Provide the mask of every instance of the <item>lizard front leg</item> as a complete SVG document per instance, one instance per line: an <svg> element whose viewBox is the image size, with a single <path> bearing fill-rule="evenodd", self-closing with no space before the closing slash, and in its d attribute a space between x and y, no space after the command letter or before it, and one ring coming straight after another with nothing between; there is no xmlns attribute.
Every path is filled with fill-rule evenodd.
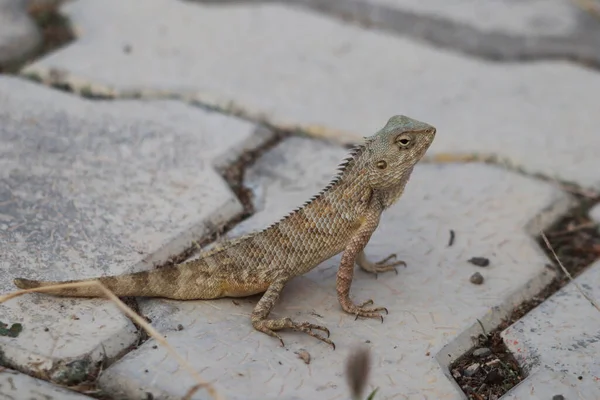
<svg viewBox="0 0 600 400"><path fill-rule="evenodd" d="M348 243L343 253L337 275L336 287L338 300L344 311L359 316L374 318L379 318L383 321L383 317L380 313L384 311L388 314L388 310L384 307L366 308L374 302L370 299L359 305L354 304L350 298L349 295L354 272L354 263L358 263L357 258L363 251L371 236L377 227L379 222L380 212L374 211L369 213L360 227Z"/></svg>
<svg viewBox="0 0 600 400"><path fill-rule="evenodd" d="M281 337L276 331L284 329L290 329L305 333L333 346L335 351L335 344L327 338L311 330L320 330L326 333L329 338L330 332L326 327L305 322L294 322L291 318L267 319L279 296L289 278L279 278L272 283L263 295L255 307L251 315L252 326L257 330L280 340L282 347L284 343Z"/></svg>
<svg viewBox="0 0 600 400"><path fill-rule="evenodd" d="M386 263L390 260L396 258L396 254L392 254L384 259L377 262L372 262L368 260L363 249L358 254L355 261L358 266L365 271L376 275L383 272L392 271L398 273L396 267L401 265L406 267L406 263L404 261L400 260L389 263Z"/></svg>

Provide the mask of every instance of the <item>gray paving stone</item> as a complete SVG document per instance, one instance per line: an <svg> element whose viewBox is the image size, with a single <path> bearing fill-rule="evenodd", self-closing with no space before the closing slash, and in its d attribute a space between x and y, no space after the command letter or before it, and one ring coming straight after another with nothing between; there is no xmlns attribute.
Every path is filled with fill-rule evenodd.
<svg viewBox="0 0 600 400"><path fill-rule="evenodd" d="M600 184L597 171L600 142L596 139L600 116L596 111L597 94L600 90L600 74L565 62L543 62L532 64L497 64L469 58L386 33L371 31L299 8L269 3L214 5L166 0L131 0L126 8L120 0L79 0L62 8L82 33L81 39L26 68L24 73L71 85L75 90L122 95L179 96L219 107L284 127L300 127L314 134L352 142L372 131L391 115L401 113L432 123L442 132L430 152L472 152L495 153L510 159L530 172L538 172L591 186ZM219 41L201 39L217 37ZM109 27L106 20L116 22Z"/></svg>
<svg viewBox="0 0 600 400"><path fill-rule="evenodd" d="M0 398L4 400L91 400L92 398L67 389L62 388L49 383L9 369L3 369L0 373Z"/></svg>
<svg viewBox="0 0 600 400"><path fill-rule="evenodd" d="M563 288L502 333L503 340L526 372L532 374L507 398L512 399L549 399L552 395L561 394L567 399L600 399L600 314L600 310L594 307L577 289L572 282ZM575 280L590 297L600 304L600 262L597 262Z"/></svg>
<svg viewBox="0 0 600 400"><path fill-rule="evenodd" d="M392 273L375 277L357 270L351 294L356 301L371 298L391 311L383 323L372 320L355 320L341 311L335 295L335 278L339 256L325 262L318 268L288 284L273 314L327 325L337 346L336 351L306 335L284 332L285 349L274 339L253 330L248 317L258 298L249 299L185 302L146 300L140 306L173 346L199 371L203 378L214 382L218 390L229 399L281 399L348 398L344 374L344 363L349 352L359 343L371 347L373 361L370 388L380 387L377 399L408 398L460 399L460 392L449 376L446 366L472 345L471 336L481 332L477 318L489 329L525 298L529 298L552 278L553 273L544 266L549 260L529 235L549 223L569 206L569 197L551 185L483 164L461 165L424 165L418 165L402 200L387 212L365 252L375 261L395 252L409 264L396 275ZM245 177L256 194L258 212L239 226L232 235L263 227L302 203L325 185L345 152L338 147L300 138L291 138L262 156ZM132 398L149 391L155 399L178 399L195 383L160 346L151 340L104 371L99 382L102 389L113 395ZM492 260L487 268L476 267L466 261L473 256L484 256ZM469 284L469 275L479 270L486 278L484 285ZM311 354L309 366L294 353L302 348ZM456 231L455 245L448 247L449 229ZM208 398L200 393L195 398Z"/></svg>
<svg viewBox="0 0 600 400"><path fill-rule="evenodd" d="M470 25L484 32L490 32L497 31L509 34L517 34L531 36L545 35L562 36L570 33L577 24L575 12L579 10L572 2L559 0L529 0L517 2L506 1L478 2L467 0L436 0L424 2L412 0L367 0L363 3L368 4L374 8L386 6L402 10L412 11L418 14L434 16L451 20L463 24Z"/></svg>
<svg viewBox="0 0 600 400"><path fill-rule="evenodd" d="M597 49L600 44L600 24L593 14L582 11L574 1L556 0L528 0L524 1L496 0L492 1L448 0L419 1L415 0L295 0L300 4L347 19L359 21L370 27L376 27L427 41L436 45L454 49L471 54L496 60L513 60L559 58L572 59L599 64L600 60Z"/></svg>
<svg viewBox="0 0 600 400"><path fill-rule="evenodd" d="M29 16L26 11L30 0L0 0L0 67L6 66L21 61L35 51L41 43L41 35L36 25Z"/></svg>
<svg viewBox="0 0 600 400"><path fill-rule="evenodd" d="M201 236L240 213L243 207L215 169L269 138L270 132L255 129L254 124L171 101L151 102L122 101L114 102L93 102L15 78L1 77L0 82L0 263L0 293L16 290L11 281L16 276L37 279L67 280L150 268L185 249ZM59 299L51 296L30 294L14 299L0 307L0 321L6 324L21 323L24 331L16 338L0 337L0 347L3 363L36 376L48 377L59 382L78 381L104 357L112 360L137 339L135 327L107 300Z"/></svg>

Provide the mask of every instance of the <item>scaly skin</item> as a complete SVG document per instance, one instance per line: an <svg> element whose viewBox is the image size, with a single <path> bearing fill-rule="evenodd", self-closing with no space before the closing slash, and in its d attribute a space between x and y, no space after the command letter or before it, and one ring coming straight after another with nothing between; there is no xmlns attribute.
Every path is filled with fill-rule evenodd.
<svg viewBox="0 0 600 400"><path fill-rule="evenodd" d="M251 321L255 329L283 341L277 330L288 329L303 332L335 347L325 327L304 322L296 322L289 318L269 319L269 315L285 285L293 278L306 273L324 261L343 251L336 282L337 296L343 311L358 316L383 319L381 312L388 310L384 307L366 307L374 302L370 299L357 306L349 297L355 263L366 271L374 273L394 270L402 261L386 263L391 257L376 263L368 262L363 250L379 223L381 213L399 199L416 163L422 158L434 139L436 130L430 125L402 116L391 117L385 127L356 147L340 166L338 174L324 190L284 218L263 230L225 242L202 254L198 259L170 267L117 276L101 277L96 279L118 296L160 297L181 300L247 296L265 292L252 312ZM103 293L95 286L48 290L44 293L62 296L79 297L102 297ZM18 278L13 281L20 289L37 288L65 282L44 282ZM327 333L326 337L315 330Z"/></svg>

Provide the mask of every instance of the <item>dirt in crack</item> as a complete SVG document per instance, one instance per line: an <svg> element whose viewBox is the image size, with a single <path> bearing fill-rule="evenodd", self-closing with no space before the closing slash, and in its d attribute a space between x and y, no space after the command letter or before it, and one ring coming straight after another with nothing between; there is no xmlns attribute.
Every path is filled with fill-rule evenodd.
<svg viewBox="0 0 600 400"><path fill-rule="evenodd" d="M202 247L214 241L245 219L249 217L254 213L251 192L243 183L244 173L260 156L274 147L291 134L271 129L274 133L272 137L260 146L246 152L233 163L229 165L219 172L228 183L244 207L242 214L220 227L215 227L212 234L200 239L187 249L171 258L155 268L162 268L182 263L196 253ZM97 387L96 375L84 382L68 388L99 400L110 400L111 396ZM139 333L138 340L131 346L123 351L123 355L136 349L149 339L148 334L132 320ZM139 315L149 323L153 323L151 319L141 314L135 297L123 297L122 300ZM268 129L263 126L257 129Z"/></svg>
<svg viewBox="0 0 600 400"><path fill-rule="evenodd" d="M65 45L73 40L74 36L68 20L64 16L59 13L58 9L63 1L59 2L32 2L28 9L28 13L34 20L38 26L43 36L43 42L41 48L36 56L39 57L57 49Z"/></svg>
<svg viewBox="0 0 600 400"><path fill-rule="evenodd" d="M558 271L559 275L553 282L530 300L513 309L510 315L494 330L486 334L479 334L475 347L459 358L450 367L450 372L470 400L496 400L525 378L525 375L501 338L500 333L568 283L569 279L555 263L554 257L541 237L536 239L553 263L547 266ZM578 206L572 209L544 232L547 238L563 265L574 278L600 257L600 233L599 224L590 219L589 212L593 206L600 203L600 195L596 197L577 195Z"/></svg>
<svg viewBox="0 0 600 400"><path fill-rule="evenodd" d="M42 42L38 49L25 60L19 63L0 68L0 73L17 73L24 65L33 61L71 42L75 37L73 33L68 19L59 12L60 5L65 2L64 1L42 2L32 2L26 11L36 24L42 36Z"/></svg>

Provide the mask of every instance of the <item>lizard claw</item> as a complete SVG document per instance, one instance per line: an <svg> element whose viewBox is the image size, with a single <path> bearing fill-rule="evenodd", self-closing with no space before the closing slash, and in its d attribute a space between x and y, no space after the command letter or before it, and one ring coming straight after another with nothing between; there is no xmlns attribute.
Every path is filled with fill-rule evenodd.
<svg viewBox="0 0 600 400"><path fill-rule="evenodd" d="M308 323L310 322L296 322L289 318L280 318L282 319L270 320L256 320L252 322L255 329L268 335L277 338L283 347L285 347L284 342L279 334L274 331L284 329L290 329L305 333L321 341L331 345L335 349L335 344L329 339L330 335L329 329L324 326ZM326 333L327 337L318 333L312 330L319 330Z"/></svg>
<svg viewBox="0 0 600 400"><path fill-rule="evenodd" d="M356 305L350 302L342 305L343 309L347 312L355 315L355 320L357 320L359 316L363 317L372 318L380 318L383 324L383 317L380 313L384 311L386 315L390 313L389 312L386 307L382 307L366 308L366 306L374 304L372 299L368 299L359 305Z"/></svg>
<svg viewBox="0 0 600 400"><path fill-rule="evenodd" d="M329 339L330 335L329 329L324 326L314 324L307 322L292 322L292 326L290 328L296 331L302 332L307 334L315 338L328 344L332 345L332 346L335 351L335 344ZM319 330L326 333L328 337L325 337L320 334L312 331L315 330Z"/></svg>

